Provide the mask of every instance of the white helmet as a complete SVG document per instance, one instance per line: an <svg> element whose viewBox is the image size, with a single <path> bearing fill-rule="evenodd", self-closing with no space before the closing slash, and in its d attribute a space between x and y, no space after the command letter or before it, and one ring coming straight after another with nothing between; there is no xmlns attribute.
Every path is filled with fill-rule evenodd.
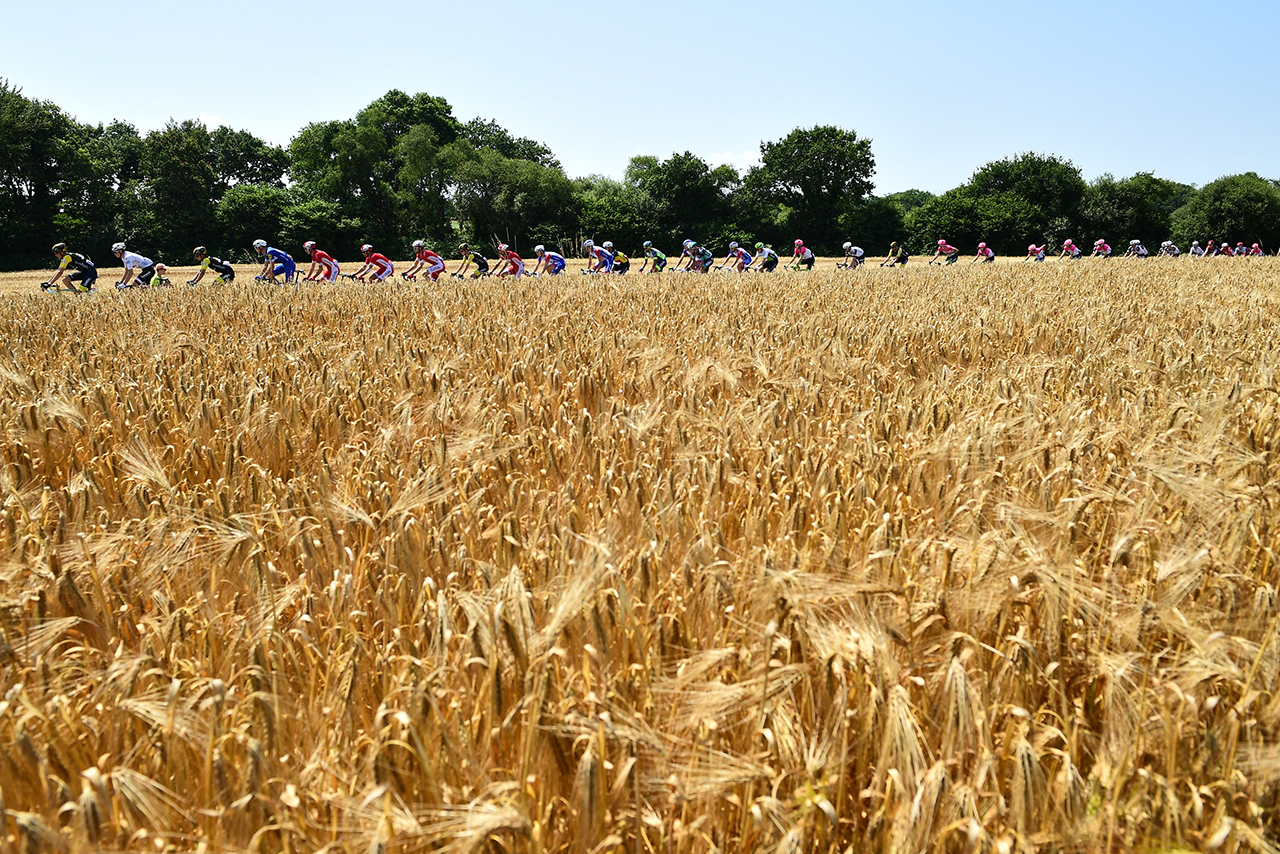
<svg viewBox="0 0 1280 854"><path fill-rule="evenodd" d="M425 241L420 239L414 240L411 244L413 248L421 248L425 246Z"/></svg>
<svg viewBox="0 0 1280 854"><path fill-rule="evenodd" d="M734 241L729 244L729 248L730 250L734 250L738 248L739 246L738 242Z"/></svg>
<svg viewBox="0 0 1280 854"><path fill-rule="evenodd" d="M373 249L373 245L365 243L360 248L361 253L364 254L371 253Z"/></svg>
<svg viewBox="0 0 1280 854"><path fill-rule="evenodd" d="M542 245L538 245L534 247L534 253L540 256L545 253L545 247Z"/></svg>
<svg viewBox="0 0 1280 854"><path fill-rule="evenodd" d="M126 244L122 242L118 242L112 245L112 252L122 252L126 250Z"/></svg>
<svg viewBox="0 0 1280 854"><path fill-rule="evenodd" d="M310 252L316 245L315 241L307 240L309 241L304 242L303 247L304 251Z"/></svg>
<svg viewBox="0 0 1280 854"><path fill-rule="evenodd" d="M585 249L590 249L594 244L591 239L584 240L583 247Z"/></svg>
<svg viewBox="0 0 1280 854"><path fill-rule="evenodd" d="M1173 245L1171 240L1166 240L1161 243L1161 246L1166 247Z"/></svg>
<svg viewBox="0 0 1280 854"><path fill-rule="evenodd" d="M851 242L846 241L843 245L843 250L848 251L852 246Z"/></svg>
<svg viewBox="0 0 1280 854"><path fill-rule="evenodd" d="M1194 240L1191 242L1191 246L1198 246L1200 245L1198 240Z"/></svg>
<svg viewBox="0 0 1280 854"><path fill-rule="evenodd" d="M1131 239L1130 243L1131 246L1135 246L1140 244L1140 240L1136 239Z"/></svg>
<svg viewBox="0 0 1280 854"><path fill-rule="evenodd" d="M253 242L253 248L258 249L264 249L268 246L265 240L258 239Z"/></svg>
<svg viewBox="0 0 1280 854"><path fill-rule="evenodd" d="M609 250L613 250L613 243L609 241L605 241L602 245L604 249Z"/></svg>
<svg viewBox="0 0 1280 854"><path fill-rule="evenodd" d="M690 239L686 239L683 243L683 247L687 249L695 245L694 241Z"/></svg>
<svg viewBox="0 0 1280 854"><path fill-rule="evenodd" d="M647 249L652 247L652 242L648 240L647 240L643 242L643 247Z"/></svg>

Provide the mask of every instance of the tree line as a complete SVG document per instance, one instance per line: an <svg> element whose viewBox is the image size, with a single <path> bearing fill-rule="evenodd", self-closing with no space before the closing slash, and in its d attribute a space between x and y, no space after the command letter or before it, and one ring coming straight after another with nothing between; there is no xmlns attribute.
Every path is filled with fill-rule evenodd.
<svg viewBox="0 0 1280 854"><path fill-rule="evenodd" d="M941 238L965 247L984 241L1003 254L1021 254L1027 242L1159 240L1238 239L1280 247L1280 185L1253 173L1228 176L1199 188L1143 173L1119 180L1107 174L1089 183L1069 160L1030 152L986 164L964 185L938 196L919 190L876 196L871 141L836 126L799 127L781 140L761 142L761 164L741 173L731 165L712 166L692 152L631 158L621 181L599 176L569 178L547 145L514 135L493 120L459 121L444 98L392 90L347 120L308 124L284 147L271 145L245 131L177 120L144 135L125 121L94 125L79 123L52 102L31 99L0 79L0 270L48 266L50 243L63 240L92 255L119 240L167 263L185 263L197 244L220 256L246 261L258 236L294 248L310 238L342 255L366 242L404 258L416 237L446 251L462 241L481 245L503 242L526 251L538 242L575 255L583 237L609 240L632 251L645 240L671 248L688 236L718 250L733 240L784 245L799 237L821 254L836 254L847 239L875 254L896 239L920 253Z"/></svg>

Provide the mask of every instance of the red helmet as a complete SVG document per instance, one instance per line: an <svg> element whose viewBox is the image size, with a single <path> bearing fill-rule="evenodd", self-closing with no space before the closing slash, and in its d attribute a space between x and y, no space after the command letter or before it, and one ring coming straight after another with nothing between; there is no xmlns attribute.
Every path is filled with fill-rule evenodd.
<svg viewBox="0 0 1280 854"><path fill-rule="evenodd" d="M310 240L303 243L303 247L304 251L310 252L314 249L316 245L315 241Z"/></svg>
<svg viewBox="0 0 1280 854"><path fill-rule="evenodd" d="M363 244L360 248L361 253L366 255L372 253L373 249L372 245L368 244Z"/></svg>

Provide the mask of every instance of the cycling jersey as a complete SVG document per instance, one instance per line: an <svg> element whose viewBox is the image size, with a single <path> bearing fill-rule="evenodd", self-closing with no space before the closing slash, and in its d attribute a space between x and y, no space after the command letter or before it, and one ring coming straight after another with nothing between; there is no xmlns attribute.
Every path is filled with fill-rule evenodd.
<svg viewBox="0 0 1280 854"><path fill-rule="evenodd" d="M994 261L994 250L989 247L986 247L979 250L977 254L982 257L986 261Z"/></svg>
<svg viewBox="0 0 1280 854"><path fill-rule="evenodd" d="M753 259L752 254L747 250L741 247L731 250L730 254L736 257L742 264L749 264Z"/></svg>
<svg viewBox="0 0 1280 854"><path fill-rule="evenodd" d="M79 253L69 252L64 254L58 268L60 270L66 270L70 267L80 272L85 272L91 269L96 269L92 261L86 256Z"/></svg>
<svg viewBox="0 0 1280 854"><path fill-rule="evenodd" d="M312 260L320 266L320 278L330 281L336 281L340 271L338 263L327 253L321 250L315 249L312 253Z"/></svg>
<svg viewBox="0 0 1280 854"><path fill-rule="evenodd" d="M269 246L265 251L265 256L278 262L279 263L285 263L290 262L293 260L289 254L283 251Z"/></svg>
<svg viewBox="0 0 1280 854"><path fill-rule="evenodd" d="M153 262L149 259L136 253L125 251L122 256L122 260L126 270L137 268L146 268L154 266Z"/></svg>
<svg viewBox="0 0 1280 854"><path fill-rule="evenodd" d="M941 245L938 250L940 254L947 255L951 255L958 254L958 249L948 244Z"/></svg>
<svg viewBox="0 0 1280 854"><path fill-rule="evenodd" d="M860 258L864 257L864 250L856 246L852 246L845 254L845 258Z"/></svg>
<svg viewBox="0 0 1280 854"><path fill-rule="evenodd" d="M800 247L795 251L795 256L798 256L801 261L807 261L814 257L813 252L807 247Z"/></svg>
<svg viewBox="0 0 1280 854"><path fill-rule="evenodd" d="M608 271L612 270L614 259L614 255L601 247L597 246L592 246L590 250L595 261L597 271Z"/></svg>
<svg viewBox="0 0 1280 854"><path fill-rule="evenodd" d="M209 271L213 271L224 281L230 281L234 279L235 275L234 270L230 264L215 257L211 256L205 256L201 262L200 269L202 273Z"/></svg>
<svg viewBox="0 0 1280 854"><path fill-rule="evenodd" d="M377 252L369 254L366 258L366 262L374 268L373 273L378 280L382 280L390 276L394 271L394 264L385 256Z"/></svg>
<svg viewBox="0 0 1280 854"><path fill-rule="evenodd" d="M645 250L646 257L651 258L661 259L662 261L666 261L667 256L659 250L651 247Z"/></svg>
<svg viewBox="0 0 1280 854"><path fill-rule="evenodd" d="M545 265L548 269L551 275L556 275L563 271L566 266L566 262L563 256L555 252L545 252L543 256Z"/></svg>
<svg viewBox="0 0 1280 854"><path fill-rule="evenodd" d="M629 264L629 259L623 252L618 251L614 253L614 260L615 264Z"/></svg>

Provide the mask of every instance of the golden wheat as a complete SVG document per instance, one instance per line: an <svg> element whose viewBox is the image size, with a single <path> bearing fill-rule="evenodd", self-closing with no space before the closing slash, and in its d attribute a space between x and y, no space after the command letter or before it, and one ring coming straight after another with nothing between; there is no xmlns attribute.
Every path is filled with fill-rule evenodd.
<svg viewBox="0 0 1280 854"><path fill-rule="evenodd" d="M1274 854L1280 791L1277 475L1280 458L1276 262L1119 262L775 274L446 282L424 286L238 287L8 298L0 360L0 692L0 852L68 850L746 852L1216 849Z"/></svg>

